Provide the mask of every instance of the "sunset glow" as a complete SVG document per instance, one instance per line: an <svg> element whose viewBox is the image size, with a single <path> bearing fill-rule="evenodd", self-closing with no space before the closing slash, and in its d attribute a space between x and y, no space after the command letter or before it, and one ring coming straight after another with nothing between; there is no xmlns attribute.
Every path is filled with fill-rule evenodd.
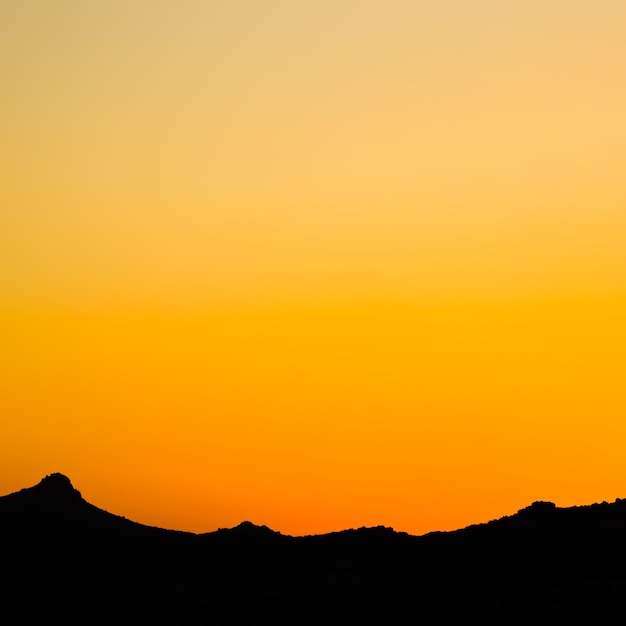
<svg viewBox="0 0 626 626"><path fill-rule="evenodd" d="M414 534L455 528L509 514L537 499L565 506L625 497L626 356L626 4L613 1L328 0L302 1L28 0L1 4L0 212L0 494L32 485L49 472L64 472L92 504L143 523L199 532L250 520L293 535L383 524Z"/></svg>

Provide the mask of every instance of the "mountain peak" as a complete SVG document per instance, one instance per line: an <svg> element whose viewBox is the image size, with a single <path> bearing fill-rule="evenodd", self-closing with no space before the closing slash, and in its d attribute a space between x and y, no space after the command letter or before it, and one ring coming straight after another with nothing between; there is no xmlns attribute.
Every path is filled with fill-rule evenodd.
<svg viewBox="0 0 626 626"><path fill-rule="evenodd" d="M57 499L59 498L68 499L81 499L81 495L79 491L74 488L69 478L63 474L59 473L53 473L44 477L33 489L40 494L49 497Z"/></svg>
<svg viewBox="0 0 626 626"><path fill-rule="evenodd" d="M56 472L45 476L40 482L40 484L46 484L53 485L51 484L64 485L73 488L71 481L68 476L58 472Z"/></svg>
<svg viewBox="0 0 626 626"><path fill-rule="evenodd" d="M218 532L225 533L234 534L241 537L249 537L253 538L257 537L274 536L280 535L280 533L271 529L265 525L257 525L249 521L244 521L232 528L223 529L219 529Z"/></svg>

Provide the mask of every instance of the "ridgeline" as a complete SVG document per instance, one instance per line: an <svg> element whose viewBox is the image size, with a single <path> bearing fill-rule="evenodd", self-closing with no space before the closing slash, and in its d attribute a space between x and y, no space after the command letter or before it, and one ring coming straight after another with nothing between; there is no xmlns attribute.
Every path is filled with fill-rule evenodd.
<svg viewBox="0 0 626 626"><path fill-rule="evenodd" d="M545 623L567 619L597 622L626 621L626 500L561 509L551 503L537 502L511 516L453 531L414 536L383 527L355 529L321 535L294 538L248 522L203 535L148 527L102 510L85 501L66 476L53 473L35 486L0 498L0 620L5 624L226 625L401 624L506 623Z"/></svg>

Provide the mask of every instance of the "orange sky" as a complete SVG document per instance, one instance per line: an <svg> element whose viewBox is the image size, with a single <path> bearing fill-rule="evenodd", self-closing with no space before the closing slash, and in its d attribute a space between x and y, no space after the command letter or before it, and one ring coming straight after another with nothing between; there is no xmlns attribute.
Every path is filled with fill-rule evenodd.
<svg viewBox="0 0 626 626"><path fill-rule="evenodd" d="M615 0L496 2L373 0L226 2L143 0L93 2L32 0L0 5L0 69L3 79L0 119L0 334L5 356L0 363L0 494L29 486L51 471L65 472L92 503L140 522L203 532L249 519L293 535L380 524L415 533L453 528L507 514L540 498L565 506L625 497L624 484L626 309L626 41L623 36L626 5Z"/></svg>

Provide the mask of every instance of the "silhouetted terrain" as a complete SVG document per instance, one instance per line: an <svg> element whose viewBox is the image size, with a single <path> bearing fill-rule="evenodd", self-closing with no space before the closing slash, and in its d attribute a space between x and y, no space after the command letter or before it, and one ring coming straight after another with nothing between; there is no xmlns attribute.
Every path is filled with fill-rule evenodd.
<svg viewBox="0 0 626 626"><path fill-rule="evenodd" d="M148 527L105 512L86 502L65 476L53 473L34 487L0 498L0 624L178 624L183 625L318 624L543 623L577 619L595 623L626 621L626 500L565 509L539 501L512 516L457 531L416 537L386 528L357 529L310 537L291 537L245 522L235 528L198 535Z"/></svg>

